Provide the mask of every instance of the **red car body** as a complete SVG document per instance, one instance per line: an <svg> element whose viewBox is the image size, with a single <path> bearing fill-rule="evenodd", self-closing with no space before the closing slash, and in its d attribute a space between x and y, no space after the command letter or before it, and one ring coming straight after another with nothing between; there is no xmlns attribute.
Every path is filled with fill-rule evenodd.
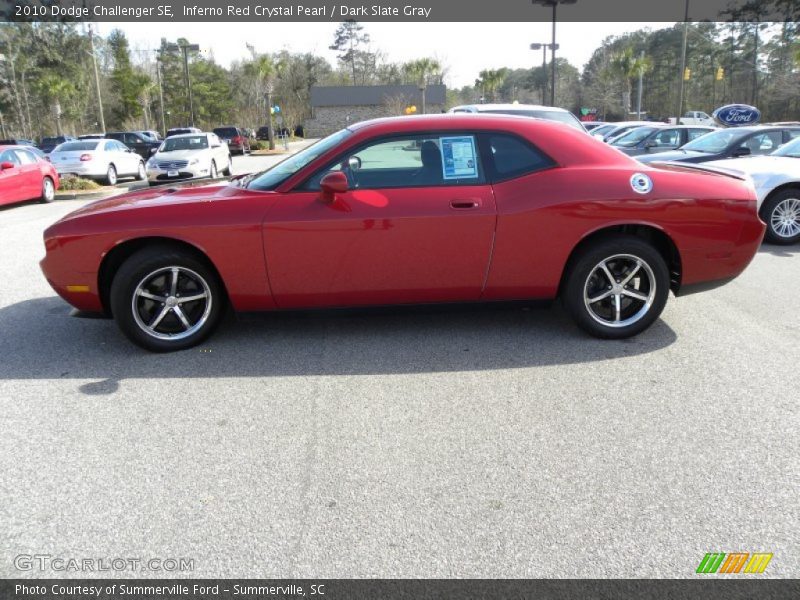
<svg viewBox="0 0 800 600"><path fill-rule="evenodd" d="M59 179L57 171L48 161L41 158L27 146L17 146L7 145L0 147L0 167L0 205L10 204L23 201L42 198L44 177L48 177L53 182L54 190L59 187ZM19 153L24 153L26 158L20 157Z"/></svg>
<svg viewBox="0 0 800 600"><path fill-rule="evenodd" d="M689 166L648 167L575 129L546 121L494 115L440 115L377 120L351 126L352 134L270 191L253 191L234 184L178 189L150 189L92 203L63 218L45 232L46 255L41 266L51 286L70 304L85 311L107 311L110 280L124 258L151 241L172 240L201 252L215 268L234 309L241 311L442 302L465 302L556 298L571 255L582 242L608 231L624 231L650 238L663 252L671 273L670 287L676 295L724 283L742 272L754 256L764 233L764 225L757 217L754 187L746 180ZM352 189L336 194L333 202L321 200L321 192L301 190L298 185L334 157L380 137L431 132L506 132L523 138L553 160L553 167L505 180L474 185L380 189ZM652 190L645 194L633 190L631 176L645 173L652 182Z"/></svg>

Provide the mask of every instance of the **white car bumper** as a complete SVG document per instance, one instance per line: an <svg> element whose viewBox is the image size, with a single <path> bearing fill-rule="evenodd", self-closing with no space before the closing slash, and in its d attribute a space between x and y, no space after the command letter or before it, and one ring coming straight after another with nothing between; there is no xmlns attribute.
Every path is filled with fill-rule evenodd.
<svg viewBox="0 0 800 600"><path fill-rule="evenodd" d="M193 164L183 165L173 165L163 168L157 164L148 163L146 168L149 182L177 181L188 179L207 177L210 175L210 165Z"/></svg>

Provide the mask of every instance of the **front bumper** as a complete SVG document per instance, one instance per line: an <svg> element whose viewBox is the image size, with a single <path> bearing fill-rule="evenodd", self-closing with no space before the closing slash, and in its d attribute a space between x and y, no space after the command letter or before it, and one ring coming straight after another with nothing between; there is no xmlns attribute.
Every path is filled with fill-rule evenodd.
<svg viewBox="0 0 800 600"><path fill-rule="evenodd" d="M210 176L210 166L195 165L188 165L179 169L171 170L162 169L152 166L147 166L148 181L155 182L178 181L197 178L201 178Z"/></svg>

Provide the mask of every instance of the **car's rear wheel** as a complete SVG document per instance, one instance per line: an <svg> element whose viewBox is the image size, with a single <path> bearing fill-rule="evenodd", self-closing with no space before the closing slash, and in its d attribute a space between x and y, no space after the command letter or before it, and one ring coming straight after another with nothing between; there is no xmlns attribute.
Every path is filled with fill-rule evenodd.
<svg viewBox="0 0 800 600"><path fill-rule="evenodd" d="M42 202L47 203L52 202L55 198L55 185L53 180L49 176L44 176L42 184L42 193L40 198Z"/></svg>
<svg viewBox="0 0 800 600"><path fill-rule="evenodd" d="M598 241L582 249L571 261L562 292L562 299L566 308L580 328L597 337L613 339L627 338L645 330L659 317L666 303L669 292L669 272L663 257L655 248L643 240L632 236L616 236Z"/></svg>
<svg viewBox="0 0 800 600"><path fill-rule="evenodd" d="M190 253L166 246L154 246L137 252L123 263L112 282L110 300L113 315L123 333L132 341L145 349L158 352L180 350L194 346L208 337L219 322L222 312L224 297L221 284L212 269Z"/></svg>
<svg viewBox="0 0 800 600"><path fill-rule="evenodd" d="M229 154L228 159L227 166L223 172L224 176L230 176L232 173L232 158Z"/></svg>
<svg viewBox="0 0 800 600"><path fill-rule="evenodd" d="M783 245L793 244L800 241L800 189L791 188L779 192L767 199L761 209L761 216L767 225L765 237L768 242Z"/></svg>
<svg viewBox="0 0 800 600"><path fill-rule="evenodd" d="M136 179L140 181L144 180L147 178L147 174L145 166L143 162L139 162Z"/></svg>
<svg viewBox="0 0 800 600"><path fill-rule="evenodd" d="M109 164L106 175L105 180L108 185L116 185L118 180L116 168L113 164Z"/></svg>

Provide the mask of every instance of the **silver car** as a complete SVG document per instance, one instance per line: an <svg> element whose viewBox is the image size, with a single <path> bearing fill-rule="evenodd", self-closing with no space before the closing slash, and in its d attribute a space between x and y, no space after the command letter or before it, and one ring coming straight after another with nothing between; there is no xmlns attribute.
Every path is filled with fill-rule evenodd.
<svg viewBox="0 0 800 600"><path fill-rule="evenodd" d="M60 175L73 175L96 180L101 180L110 185L115 185L120 177L134 177L139 180L145 180L147 175L143 159L135 152L120 142L108 138L98 140L81 140L65 142L56 147L49 155L49 159Z"/></svg>

